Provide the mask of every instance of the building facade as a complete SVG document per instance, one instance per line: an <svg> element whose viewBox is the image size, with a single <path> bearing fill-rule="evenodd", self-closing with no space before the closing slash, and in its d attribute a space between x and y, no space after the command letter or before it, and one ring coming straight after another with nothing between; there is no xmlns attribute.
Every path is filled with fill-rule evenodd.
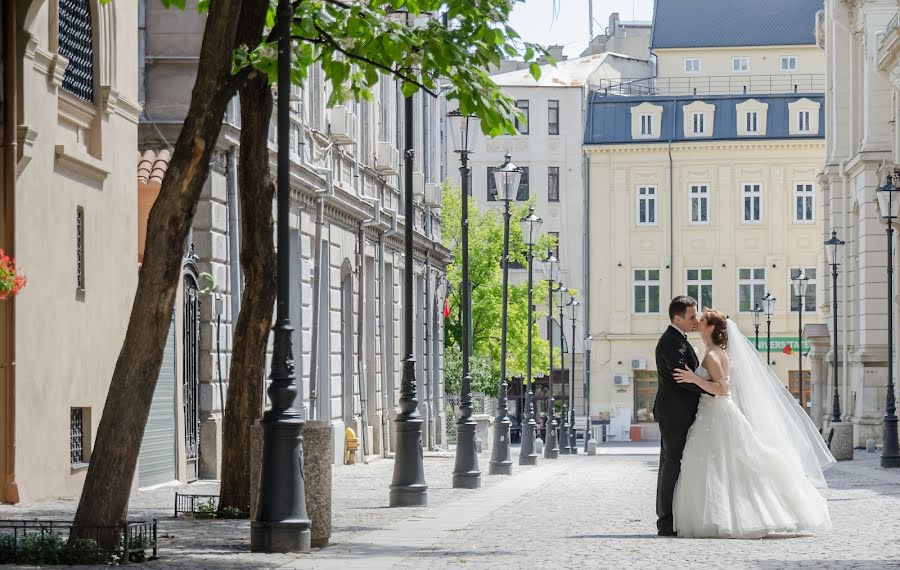
<svg viewBox="0 0 900 570"><path fill-rule="evenodd" d="M133 253L137 239L133 160L138 128L137 41L132 32L137 24L137 5L126 2L104 3L93 0L13 0L3 3L3 197L0 220L0 247L17 259L29 282L15 300L0 301L4 325L0 345L0 470L3 474L3 502L15 502L79 494L90 459L91 448L130 313L138 273Z"/></svg>
<svg viewBox="0 0 900 570"><path fill-rule="evenodd" d="M305 89L295 90L291 116L292 234L294 354L306 417L330 420L334 427L334 462L343 462L344 427L353 427L361 441L363 454L386 454L393 448L393 420L399 400L403 334L415 334L418 391L427 447L447 446L443 400L443 303L448 252L440 243L440 181L444 169L443 130L444 102L419 94L414 98L416 216L415 220L415 260L409 265L402 255L404 224L400 178L403 167L403 99L396 81L383 77L373 100L325 108L331 91L319 66L312 67ZM237 97L230 106L186 247L185 280L173 326L173 376L166 379L186 403L174 412L166 405L147 422L179 441L185 440L184 457L166 458L163 466L146 436L141 461L157 463L141 486L162 479L218 478L222 446L222 411L227 391L233 328L240 310L241 279L237 171L240 160L240 115ZM166 10L158 3L141 1L141 95L145 108L140 127L138 176L143 197L142 224L164 174L169 154L187 112L205 19L199 14ZM414 331L403 331L403 275L407 269L415 273ZM199 272L212 274L220 298L197 298L193 282ZM274 168L277 131L274 112L268 138ZM317 384L317 400L310 404L310 382Z"/></svg>
<svg viewBox="0 0 900 570"><path fill-rule="evenodd" d="M800 350L800 301L791 294L791 278L803 271L811 280L801 313L804 323L820 323L823 283L820 267L822 203L815 182L824 151L825 113L822 90L824 62L812 36L817 11L813 1L761 6L724 2L658 0L655 8L652 47L659 76L655 78L604 82L589 97L584 141L590 180L590 333L594 339L591 357L590 396L592 414L609 421L611 438L657 437L652 412L657 384L653 350L668 321L667 307L671 298L685 293L731 316L751 341L756 342L751 312L768 292L778 300L771 321L770 364L792 393L811 409L810 363ZM779 26L751 26L756 10L778 14ZM767 351L767 322L763 316L758 348ZM700 336L691 336L692 343L702 352ZM794 75L802 68L806 84Z"/></svg>
<svg viewBox="0 0 900 570"><path fill-rule="evenodd" d="M887 310L889 297L897 310L896 293L887 291L887 272L888 248L885 233L886 226L876 202L875 189L900 166L900 144L897 131L899 78L900 32L897 28L898 2L889 0L866 2L827 0L817 28L817 38L826 58L827 84L825 103L826 151L823 168L819 178L824 207L823 242L834 231L846 244L839 269L837 360L842 419L854 424L854 445L864 445L869 437L881 441L887 389ZM834 353L831 287L829 282L829 302L823 309L829 337L822 339L821 375L829 389L823 391L821 404L825 423L830 421L832 405ZM823 271L831 272L830 266L823 265Z"/></svg>

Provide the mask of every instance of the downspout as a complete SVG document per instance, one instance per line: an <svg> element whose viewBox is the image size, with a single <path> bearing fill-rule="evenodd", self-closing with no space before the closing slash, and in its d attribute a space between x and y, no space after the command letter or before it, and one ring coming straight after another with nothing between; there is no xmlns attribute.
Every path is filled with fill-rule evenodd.
<svg viewBox="0 0 900 570"><path fill-rule="evenodd" d="M590 168L586 153L582 145L583 208L583 292L582 296L583 302L583 329L585 339L591 334L590 317L590 202ZM585 350L583 343L583 361L584 383L588 388L588 399L590 392L590 350ZM582 134L586 133L586 111L585 107L586 93L583 93L581 98L582 112ZM589 410L589 401L585 401L585 410Z"/></svg>
<svg viewBox="0 0 900 570"><path fill-rule="evenodd" d="M5 42L3 49L4 121L4 173L3 194L4 228L3 245L9 253L15 253L15 209L17 146L16 132L18 123L17 116L17 43L16 32L17 18L15 1L4 1L3 6L3 35ZM4 329L6 362L0 362L5 374L4 406L5 416L4 420L5 448L1 451L5 454L3 480L3 502L16 504L20 501L15 472L16 448L16 398L15 357L16 351L15 300L12 298L5 302L4 319Z"/></svg>
<svg viewBox="0 0 900 570"><path fill-rule="evenodd" d="M370 454L368 432L368 406L365 354L365 321L364 317L365 305L365 295L366 283L364 246L365 248L365 222L359 222L357 229L357 265L358 281L357 304L357 380L360 397L360 416L362 424L361 433L359 434L365 463L365 456Z"/></svg>
<svg viewBox="0 0 900 570"><path fill-rule="evenodd" d="M848 317L849 312L846 308L846 301L849 297L849 282L845 268L845 277L841 285L845 310L841 311L842 330L844 331L842 346L842 370L843 376L841 390L841 400L844 404L842 412L845 418L850 413L847 394L848 378L849 340L849 336L847 333L849 324ZM845 232L848 226L847 195L847 183L846 162L842 160L839 165L839 172L841 177L842 197L841 195L842 209L842 228ZM847 266L847 254L846 247L842 247L843 258L842 261L846 269ZM845 235L845 239L851 237ZM833 350L837 350L836 346Z"/></svg>
<svg viewBox="0 0 900 570"><path fill-rule="evenodd" d="M387 354L387 339L385 334L381 334L382 374L382 423L383 437L382 454L383 458L388 458L388 448L390 441L390 420L389 413L392 395L389 391L388 375L393 374L392 355ZM393 318L392 313L393 308L387 308L385 284L386 279L385 258L385 241L387 237L399 234L396 215L392 215L390 229L379 236L379 273L380 277L379 286L381 307L382 331L386 330L385 319Z"/></svg>
<svg viewBox="0 0 900 570"><path fill-rule="evenodd" d="M424 399L426 403L426 426L428 438L428 448L433 451L436 449L435 442L435 426L434 415L436 411L433 403L432 396L434 390L434 348L432 344L433 338L433 311L434 303L431 276L431 263L432 249L427 249L425 257L425 297L427 301L425 331L424 337L426 354L425 359L427 366ZM428 238L432 239L433 222L431 208L425 208L425 233Z"/></svg>
<svg viewBox="0 0 900 570"><path fill-rule="evenodd" d="M229 209L228 214L229 236L230 284L231 297L230 301L232 325L236 323L240 310L243 281L239 258L239 239L238 210L236 154L236 146L231 146L227 152L226 173L226 183Z"/></svg>
<svg viewBox="0 0 900 570"><path fill-rule="evenodd" d="M673 98L673 105L670 138L668 140L669 183L670 203L669 213L670 221L669 261L670 291L670 299L674 298L674 203L675 199L673 162L672 151L673 140L675 135L677 108L678 98Z"/></svg>

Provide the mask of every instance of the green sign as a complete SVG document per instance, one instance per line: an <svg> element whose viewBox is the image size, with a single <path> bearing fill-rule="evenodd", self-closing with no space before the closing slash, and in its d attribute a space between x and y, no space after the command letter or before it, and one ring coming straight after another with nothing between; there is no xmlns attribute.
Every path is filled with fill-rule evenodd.
<svg viewBox="0 0 900 570"><path fill-rule="evenodd" d="M800 348L799 338L795 337L771 337L771 352L781 352L786 346L790 345L795 354ZM767 349L767 340L765 336L761 336L757 345L757 350L764 353ZM751 343L754 341L751 337Z"/></svg>

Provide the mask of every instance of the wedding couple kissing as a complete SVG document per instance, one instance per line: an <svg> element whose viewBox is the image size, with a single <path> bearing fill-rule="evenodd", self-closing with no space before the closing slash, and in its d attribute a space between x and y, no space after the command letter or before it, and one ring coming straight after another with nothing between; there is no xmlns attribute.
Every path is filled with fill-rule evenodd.
<svg viewBox="0 0 900 570"><path fill-rule="evenodd" d="M659 536L706 538L762 538L767 536L809 534L831 528L827 500L819 493L826 485L823 471L836 462L811 420L733 321L718 311L706 308L699 312L695 299L682 295L671 302L669 309L670 325L660 338L655 354L658 377L658 389L653 412L661 433L661 448L657 487L657 524ZM702 362L686 335L697 331L705 347Z"/></svg>

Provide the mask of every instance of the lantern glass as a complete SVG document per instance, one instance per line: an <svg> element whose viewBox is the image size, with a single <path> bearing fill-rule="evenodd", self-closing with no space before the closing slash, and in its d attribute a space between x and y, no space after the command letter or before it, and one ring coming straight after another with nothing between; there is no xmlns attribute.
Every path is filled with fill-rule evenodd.
<svg viewBox="0 0 900 570"><path fill-rule="evenodd" d="M556 282L559 278L559 261L556 256L551 253L545 261L546 270L546 274L548 278L551 282Z"/></svg>
<svg viewBox="0 0 900 570"><path fill-rule="evenodd" d="M588 335L584 340L584 349L586 352L590 352L592 347L593 339L592 335Z"/></svg>
<svg viewBox="0 0 900 570"><path fill-rule="evenodd" d="M832 230L832 237L824 243L829 264L834 265L839 265L841 259L842 247L846 243L838 238L835 230Z"/></svg>
<svg viewBox="0 0 900 570"><path fill-rule="evenodd" d="M476 140L480 129L480 122L477 116L460 114L459 110L455 110L448 113L449 128L455 152L472 152Z"/></svg>
<svg viewBox="0 0 900 570"><path fill-rule="evenodd" d="M752 311L752 317L754 326L759 326L763 310L758 303Z"/></svg>
<svg viewBox="0 0 900 570"><path fill-rule="evenodd" d="M510 201L516 196L522 175L522 169L510 162L510 155L507 154L505 163L493 173L498 200L504 201Z"/></svg>
<svg viewBox="0 0 900 570"><path fill-rule="evenodd" d="M897 194L900 189L892 183L892 176L889 175L886 179L885 184L876 189L876 196L878 203L881 217L886 220L896 219L900 213L900 195Z"/></svg>
<svg viewBox="0 0 900 570"><path fill-rule="evenodd" d="M793 278L793 292L796 297L803 298L805 297L808 284L808 279L803 270L797 276Z"/></svg>
<svg viewBox="0 0 900 570"><path fill-rule="evenodd" d="M762 308L764 313L768 318L774 315L776 298L772 297L768 292L765 297L761 300L762 304Z"/></svg>
<svg viewBox="0 0 900 570"><path fill-rule="evenodd" d="M535 215L533 211L531 211L528 216L520 220L523 242L527 245L532 246L537 245L540 235L543 220Z"/></svg>

